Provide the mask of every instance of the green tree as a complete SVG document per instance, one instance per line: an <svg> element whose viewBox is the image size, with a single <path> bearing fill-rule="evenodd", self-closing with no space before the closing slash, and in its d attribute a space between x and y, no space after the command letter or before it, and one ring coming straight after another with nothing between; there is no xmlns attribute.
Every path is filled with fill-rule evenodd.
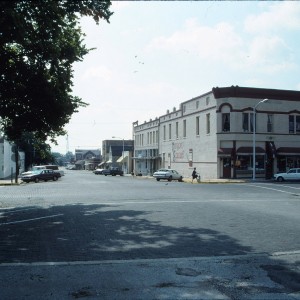
<svg viewBox="0 0 300 300"><path fill-rule="evenodd" d="M108 22L112 13L109 9L111 2L95 0L9 0L0 2L0 124L5 137L16 144L16 153L19 147L18 143L23 139L24 134L31 133L35 139L44 142L49 138L55 142L56 136L65 134L64 127L69 121L73 113L77 112L79 107L88 105L78 97L72 95L73 77L73 63L81 60L92 49L87 49L83 42L84 34L81 30L79 23L81 16L91 16L98 25L100 18Z"/></svg>

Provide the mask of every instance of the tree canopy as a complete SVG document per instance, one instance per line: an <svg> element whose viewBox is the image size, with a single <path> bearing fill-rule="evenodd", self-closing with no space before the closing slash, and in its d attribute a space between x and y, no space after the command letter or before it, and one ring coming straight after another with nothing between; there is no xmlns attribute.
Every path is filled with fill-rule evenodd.
<svg viewBox="0 0 300 300"><path fill-rule="evenodd" d="M91 16L98 25L100 18L108 22L112 13L109 9L111 1L87 0L11 0L5 1L1 0L0 5L0 124L5 136L8 140L16 142L26 133L30 132L38 140L45 141L49 138L54 141L56 136L64 134L64 127L69 121L73 113L78 111L79 107L87 105L83 100L72 94L73 74L72 64L81 60L92 49L87 49L83 42L84 34L81 30L79 23L81 16Z"/></svg>

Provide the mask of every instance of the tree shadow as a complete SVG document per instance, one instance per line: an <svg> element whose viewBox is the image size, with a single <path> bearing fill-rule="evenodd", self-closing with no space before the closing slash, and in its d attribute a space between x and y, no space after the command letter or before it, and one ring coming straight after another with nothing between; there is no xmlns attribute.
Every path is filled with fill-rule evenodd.
<svg viewBox="0 0 300 300"><path fill-rule="evenodd" d="M56 206L45 209L38 207L28 207L17 210L7 210L0 216L0 262L76 261L111 260L119 259L168 258L233 255L243 255L253 251L251 247L242 245L236 240L229 236L217 231L206 228L193 229L186 227L178 227L164 226L157 222L147 220L148 211L120 210L115 206L111 207L103 205L69 205L67 206Z"/></svg>
<svg viewBox="0 0 300 300"><path fill-rule="evenodd" d="M161 298L168 296L168 292L172 287L179 293L184 293L183 287L187 284L188 289L195 286L197 290L205 290L211 286L230 298L235 299L241 299L245 296L273 294L275 296L284 293L298 293L300 288L299 260L289 264L287 260L270 257L241 259L241 255L251 254L256 251L251 247L240 244L238 240L222 233L208 228L197 228L163 226L158 222L150 221L146 217L151 213L146 211L123 210L116 206L100 205L86 205L78 205L56 206L45 209L38 207L28 207L3 211L0 215L0 263L61 262L142 259L203 257L218 256L217 261L219 273L214 277L209 276L209 260L199 264L193 264L188 268L184 262L184 267L176 267L177 278L174 282L174 277L168 281L160 281L153 287L157 289ZM129 291L127 274L118 274L118 286L125 288ZM55 269L51 269L51 279L56 280ZM194 281L186 281L183 276L195 277ZM234 274L229 282L226 276L230 273ZM265 281L265 277L269 277L269 281ZM198 276L206 277L200 280Z"/></svg>

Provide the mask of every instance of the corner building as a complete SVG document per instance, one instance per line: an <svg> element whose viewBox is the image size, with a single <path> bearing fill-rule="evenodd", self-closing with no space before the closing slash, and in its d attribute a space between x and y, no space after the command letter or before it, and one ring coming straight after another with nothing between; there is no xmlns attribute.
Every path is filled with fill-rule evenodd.
<svg viewBox="0 0 300 300"><path fill-rule="evenodd" d="M158 168L170 168L175 169L185 177L191 177L192 169L196 168L202 179L225 178L251 178L253 171L253 145L255 145L255 155L256 177L270 179L274 173L288 170L293 167L300 167L300 91L255 88L233 86L229 87L217 87L202 95L181 103L178 110L176 108L157 118L141 125L137 122L133 123L134 147L135 145L134 166L135 171L145 175L153 174Z"/></svg>

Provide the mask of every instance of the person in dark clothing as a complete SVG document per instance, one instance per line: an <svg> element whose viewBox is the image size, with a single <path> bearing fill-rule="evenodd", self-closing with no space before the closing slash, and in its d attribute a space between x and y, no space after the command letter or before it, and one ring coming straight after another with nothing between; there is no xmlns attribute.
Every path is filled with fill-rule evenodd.
<svg viewBox="0 0 300 300"><path fill-rule="evenodd" d="M195 178L196 180L198 177L196 170L196 169L195 167L192 173L192 184Z"/></svg>

